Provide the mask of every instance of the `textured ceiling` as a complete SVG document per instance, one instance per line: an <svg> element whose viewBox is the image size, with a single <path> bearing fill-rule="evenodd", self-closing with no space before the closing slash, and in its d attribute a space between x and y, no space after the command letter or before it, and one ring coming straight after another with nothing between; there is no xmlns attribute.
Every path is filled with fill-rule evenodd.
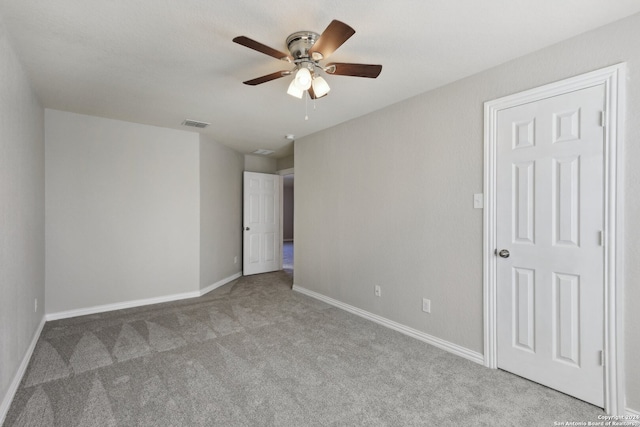
<svg viewBox="0 0 640 427"><path fill-rule="evenodd" d="M275 150L274 158L291 154L293 145L283 137L290 133L299 138L378 109L640 11L639 0L417 0L389 1L353 0L347 1L223 0L0 0L0 17L44 107L185 130L180 124L186 118L213 123L201 132L245 154L260 148ZM330 57L329 61L383 64L383 70L378 80L331 75L326 78L332 89L328 96L315 102L296 99L285 94L290 78L284 78L254 87L243 85L242 81L291 67L287 64L231 42L234 37L242 34L284 52L286 36L303 29L321 33L332 19L338 19L353 27L357 33ZM310 119L304 120L306 107Z"/></svg>

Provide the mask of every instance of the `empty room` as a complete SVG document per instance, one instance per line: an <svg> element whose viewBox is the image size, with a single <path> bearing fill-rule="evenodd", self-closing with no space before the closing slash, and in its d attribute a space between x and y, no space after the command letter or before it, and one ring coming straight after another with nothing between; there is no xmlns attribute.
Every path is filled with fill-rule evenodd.
<svg viewBox="0 0 640 427"><path fill-rule="evenodd" d="M633 0L348 1L248 1L1 0L0 4L0 426L459 426L640 425L640 310L640 169L640 2Z"/></svg>

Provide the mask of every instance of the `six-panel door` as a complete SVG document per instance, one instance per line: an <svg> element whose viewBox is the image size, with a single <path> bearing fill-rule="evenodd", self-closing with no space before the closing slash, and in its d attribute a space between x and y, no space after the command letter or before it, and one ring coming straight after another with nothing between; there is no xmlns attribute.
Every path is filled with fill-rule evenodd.
<svg viewBox="0 0 640 427"><path fill-rule="evenodd" d="M280 176L276 175L250 172L244 172L244 203L243 274L248 275L280 270L281 245L280 218Z"/></svg>
<svg viewBox="0 0 640 427"><path fill-rule="evenodd" d="M498 258L498 367L569 394L602 407L604 398L601 353L603 347L604 299L604 254L601 241L604 218L603 170L604 136L601 119L604 102L605 86L601 85L499 111L498 115L497 188L497 234L498 250L505 249L510 253L508 258Z"/></svg>

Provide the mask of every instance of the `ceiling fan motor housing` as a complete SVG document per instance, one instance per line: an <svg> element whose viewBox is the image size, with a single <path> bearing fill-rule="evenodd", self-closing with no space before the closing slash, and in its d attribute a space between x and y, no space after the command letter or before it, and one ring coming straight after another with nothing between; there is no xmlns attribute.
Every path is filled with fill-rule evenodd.
<svg viewBox="0 0 640 427"><path fill-rule="evenodd" d="M320 35L314 32L308 31L300 31L292 34L287 38L286 42L289 50L294 60L309 59L309 49L313 46Z"/></svg>

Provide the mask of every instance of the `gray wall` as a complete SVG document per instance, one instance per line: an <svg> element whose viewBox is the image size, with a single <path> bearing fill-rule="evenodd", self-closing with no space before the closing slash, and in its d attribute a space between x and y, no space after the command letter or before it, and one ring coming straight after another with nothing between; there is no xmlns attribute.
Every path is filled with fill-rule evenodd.
<svg viewBox="0 0 640 427"><path fill-rule="evenodd" d="M256 155L248 155L244 155L244 169L245 171L261 173L268 173L272 174L276 173L277 169L277 160L272 158Z"/></svg>
<svg viewBox="0 0 640 427"><path fill-rule="evenodd" d="M278 171L288 169L294 168L294 159L295 157L296 156L292 155L287 157L277 159L276 166Z"/></svg>
<svg viewBox="0 0 640 427"><path fill-rule="evenodd" d="M162 128L47 109L45 113L46 191L46 312L50 313L195 291L199 290L199 257L200 198L199 179L199 137L197 133Z"/></svg>
<svg viewBox="0 0 640 427"><path fill-rule="evenodd" d="M20 63L7 39L3 23L0 18L0 405L9 404L6 400L9 387L43 317L45 303L44 210L44 111L34 93ZM34 301L37 297L39 303L37 312L34 311Z"/></svg>
<svg viewBox="0 0 640 427"><path fill-rule="evenodd" d="M200 287L204 288L241 271L242 259L242 179L244 164L244 157L237 152L206 137L201 135L200 140ZM233 261L237 256L237 262Z"/></svg>
<svg viewBox="0 0 640 427"><path fill-rule="evenodd" d="M626 253L626 331L627 407L640 411L640 365L636 360L640 350L640 311L637 307L640 296L640 238L640 167L640 44L640 14L631 17L376 112L296 141L295 284L312 290L478 352L483 352L482 279L482 210L473 210L472 195L483 190L483 102L624 61L628 63L626 146ZM432 299L432 314L421 313L421 297ZM381 284L383 297L375 298L373 284Z"/></svg>

